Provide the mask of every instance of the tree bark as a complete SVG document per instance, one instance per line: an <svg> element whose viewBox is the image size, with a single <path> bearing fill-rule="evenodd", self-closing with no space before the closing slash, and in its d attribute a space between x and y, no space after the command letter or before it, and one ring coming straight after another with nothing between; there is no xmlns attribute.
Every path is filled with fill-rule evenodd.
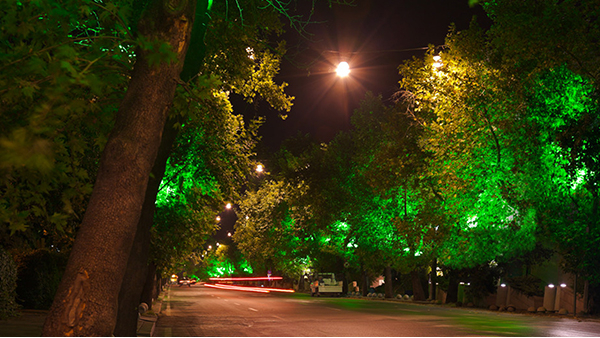
<svg viewBox="0 0 600 338"><path fill-rule="evenodd" d="M172 128L170 120L165 126L161 143L148 185L140 219L138 223L137 229L133 245L130 253L126 271L124 276L119 295L119 304L117 321L114 333L115 336L136 336L138 313L137 308L141 301L142 292L144 285L141 281L146 281L146 277L148 270L148 258L150 253L151 235L150 231L152 226L155 209L156 196L163 176L165 171L167 161L177 134L176 129ZM148 304L150 308L153 304Z"/></svg>
<svg viewBox="0 0 600 338"><path fill-rule="evenodd" d="M425 300L425 294L422 286L420 277L417 269L410 272L411 276L411 279L412 283L414 300L417 301L421 301Z"/></svg>
<svg viewBox="0 0 600 338"><path fill-rule="evenodd" d="M436 288L437 280L437 260L438 259L434 258L431 265L430 279L431 281L430 288L429 299L434 300L436 300L437 296L437 286Z"/></svg>
<svg viewBox="0 0 600 338"><path fill-rule="evenodd" d="M367 295L369 291L369 279L368 275L365 270L360 269L362 270L361 276L362 274L361 283L361 288L362 296L367 296Z"/></svg>
<svg viewBox="0 0 600 338"><path fill-rule="evenodd" d="M392 270L390 266L385 267L385 281L384 285L385 293L385 298L393 298L393 287L392 274Z"/></svg>
<svg viewBox="0 0 600 338"><path fill-rule="evenodd" d="M458 290L459 282L455 272L451 269L449 272L448 281L449 279L448 286L448 291L446 299L446 303L456 303L458 300Z"/></svg>
<svg viewBox="0 0 600 338"><path fill-rule="evenodd" d="M156 266L152 261L148 267L147 274L144 278L143 288L140 301L148 304L150 309L152 306L152 302L154 290L155 281L156 277Z"/></svg>
<svg viewBox="0 0 600 338"><path fill-rule="evenodd" d="M44 326L43 335L48 336L112 336L116 321L118 296L138 224L150 173L155 161L168 111L171 104L188 45L195 11L195 1L168 1L156 0L143 15L139 27L139 32L149 40L164 41L170 45L177 58L171 62L162 61L154 65L149 64L149 51L138 49L136 53L137 59L125 97L119 108L115 124L102 155L94 189L71 253L67 267Z"/></svg>
<svg viewBox="0 0 600 338"><path fill-rule="evenodd" d="M156 199L160 185L165 172L168 159L179 132L175 125L181 125L184 119L181 114L176 114L174 118L170 119L164 126L163 134L146 192L141 214L123 282L119 295L119 304L118 317L114 336L135 336L137 328L138 306L142 301L141 299L144 286L140 281L147 281L148 264L151 242L150 232L153 222ZM206 51L203 39L206 31L208 0L198 0L195 17L188 50L180 76L182 82L187 82L197 75ZM150 302L149 308L153 307Z"/></svg>

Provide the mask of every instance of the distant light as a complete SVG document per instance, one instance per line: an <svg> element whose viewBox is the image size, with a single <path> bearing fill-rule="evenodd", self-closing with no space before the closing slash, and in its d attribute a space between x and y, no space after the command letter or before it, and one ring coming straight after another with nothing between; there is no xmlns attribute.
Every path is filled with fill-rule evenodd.
<svg viewBox="0 0 600 338"><path fill-rule="evenodd" d="M503 282L500 286L504 288L505 286L506 288L506 284L504 283Z"/></svg>
<svg viewBox="0 0 600 338"><path fill-rule="evenodd" d="M217 216L216 219L217 223L218 222L221 220L220 216Z"/></svg>
<svg viewBox="0 0 600 338"><path fill-rule="evenodd" d="M437 55L433 57L433 60L436 61L432 64L434 68L439 68L443 66L443 63L441 61L441 56Z"/></svg>
<svg viewBox="0 0 600 338"><path fill-rule="evenodd" d="M210 244L208 247L208 249L209 251L212 247Z"/></svg>
<svg viewBox="0 0 600 338"><path fill-rule="evenodd" d="M230 237L232 236L231 232L228 232L227 236Z"/></svg>
<svg viewBox="0 0 600 338"><path fill-rule="evenodd" d="M260 173L264 171L264 169L262 165L260 164L259 163L256 167L256 172Z"/></svg>
<svg viewBox="0 0 600 338"><path fill-rule="evenodd" d="M221 245L217 242L216 245L218 247Z"/></svg>
<svg viewBox="0 0 600 338"><path fill-rule="evenodd" d="M226 209L231 209L232 207L231 203L227 203L226 205Z"/></svg>
<svg viewBox="0 0 600 338"><path fill-rule="evenodd" d="M553 284L549 284L548 286L549 288L553 288L556 286Z"/></svg>
<svg viewBox="0 0 600 338"><path fill-rule="evenodd" d="M561 286L559 287L564 288L568 286L564 283L563 283L559 285Z"/></svg>
<svg viewBox="0 0 600 338"><path fill-rule="evenodd" d="M248 220L249 218L249 216L245 216L245 219Z"/></svg>
<svg viewBox="0 0 600 338"><path fill-rule="evenodd" d="M342 62L340 62L337 67L336 70L337 75L341 77L345 77L349 75L350 71L350 68L348 63L344 61Z"/></svg>

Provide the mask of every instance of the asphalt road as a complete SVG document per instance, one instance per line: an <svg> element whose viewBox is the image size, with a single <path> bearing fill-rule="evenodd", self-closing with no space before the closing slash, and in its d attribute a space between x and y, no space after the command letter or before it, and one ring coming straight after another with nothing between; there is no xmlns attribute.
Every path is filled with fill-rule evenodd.
<svg viewBox="0 0 600 338"><path fill-rule="evenodd" d="M189 288L172 287L165 296L160 317L155 330L154 336L373 336L580 336L600 336L600 322L591 320L579 322L577 319L494 312L484 310L460 309L440 306L367 299L329 298L314 298L304 294L263 294L215 289L195 285Z"/></svg>

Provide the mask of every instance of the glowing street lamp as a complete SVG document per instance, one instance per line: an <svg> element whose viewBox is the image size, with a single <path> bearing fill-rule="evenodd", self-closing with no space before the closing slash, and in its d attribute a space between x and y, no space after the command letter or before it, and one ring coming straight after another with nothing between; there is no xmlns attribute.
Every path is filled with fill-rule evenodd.
<svg viewBox="0 0 600 338"><path fill-rule="evenodd" d="M231 209L232 207L231 203L227 203L226 205L226 209Z"/></svg>
<svg viewBox="0 0 600 338"><path fill-rule="evenodd" d="M258 164L256 168L256 172L261 173L265 170L264 169L262 165L260 164Z"/></svg>
<svg viewBox="0 0 600 338"><path fill-rule="evenodd" d="M443 66L443 63L441 61L441 56L437 55L436 54L433 58L434 61L436 61L432 64L435 69L439 68Z"/></svg>
<svg viewBox="0 0 600 338"><path fill-rule="evenodd" d="M350 72L350 68L348 63L344 61L339 63L336 69L336 72L338 76L343 78L344 77L348 76Z"/></svg>
<svg viewBox="0 0 600 338"><path fill-rule="evenodd" d="M217 223L218 222L221 220L220 216L217 216L216 219Z"/></svg>

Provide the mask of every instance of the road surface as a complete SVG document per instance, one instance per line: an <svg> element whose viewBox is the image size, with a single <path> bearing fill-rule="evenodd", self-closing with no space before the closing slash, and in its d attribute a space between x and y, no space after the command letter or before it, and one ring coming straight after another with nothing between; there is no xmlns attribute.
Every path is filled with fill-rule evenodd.
<svg viewBox="0 0 600 338"><path fill-rule="evenodd" d="M263 294L215 289L195 285L189 288L174 287L167 291L163 302L162 311L155 330L154 336L350 336L556 336L600 336L600 321L579 321L572 318L565 318L494 312L482 310L451 308L447 307L367 299L327 298L313 298L304 294Z"/></svg>

